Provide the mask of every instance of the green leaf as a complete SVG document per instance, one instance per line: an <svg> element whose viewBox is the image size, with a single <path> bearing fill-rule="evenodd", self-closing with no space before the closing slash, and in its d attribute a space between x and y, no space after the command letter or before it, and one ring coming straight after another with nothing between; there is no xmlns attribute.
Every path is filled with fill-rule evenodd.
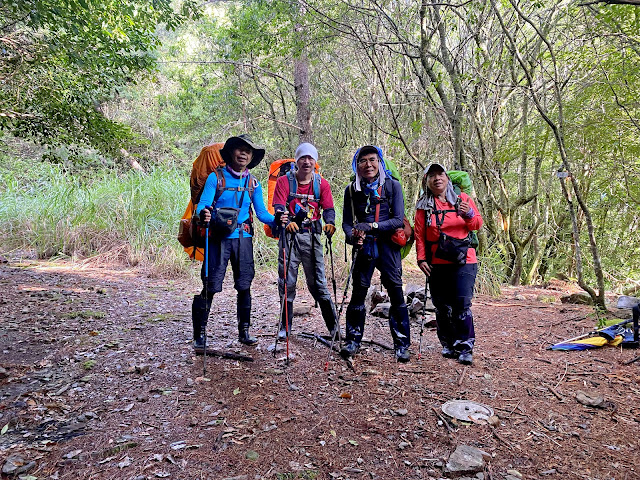
<svg viewBox="0 0 640 480"><path fill-rule="evenodd" d="M0 432L0 435L3 435L8 431L9 425L7 422L2 428Z"/></svg>
<svg viewBox="0 0 640 480"><path fill-rule="evenodd" d="M357 441L355 440L349 440L349 442L350 444L355 446L359 445Z"/></svg>
<svg viewBox="0 0 640 480"><path fill-rule="evenodd" d="M237 394L241 393L241 389L239 387L237 388L233 391L233 395L239 395Z"/></svg>

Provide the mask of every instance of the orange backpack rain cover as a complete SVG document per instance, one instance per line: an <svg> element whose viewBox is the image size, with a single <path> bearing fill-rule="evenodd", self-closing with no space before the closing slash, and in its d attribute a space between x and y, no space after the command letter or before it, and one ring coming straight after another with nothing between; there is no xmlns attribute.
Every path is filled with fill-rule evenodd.
<svg viewBox="0 0 640 480"><path fill-rule="evenodd" d="M193 163L190 179L190 187L191 197L180 223L180 230L186 229L188 231L194 213L208 177L215 169L225 164L219 151L223 148L224 143L216 143L203 147L197 158ZM193 259L203 261L204 257L204 249L191 247L184 247L185 252Z"/></svg>

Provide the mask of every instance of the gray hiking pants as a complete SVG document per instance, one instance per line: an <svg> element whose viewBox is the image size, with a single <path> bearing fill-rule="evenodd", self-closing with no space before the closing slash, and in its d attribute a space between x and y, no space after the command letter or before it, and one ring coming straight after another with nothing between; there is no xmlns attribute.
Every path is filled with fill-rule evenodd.
<svg viewBox="0 0 640 480"><path fill-rule="evenodd" d="M299 265L302 264L304 271L307 285L313 298L320 303L324 301L332 301L331 295L328 288L326 279L323 252L320 233L300 232L293 236L293 245L290 250L291 234L284 235L279 239L278 286L281 302L284 296L284 272L283 243L286 243L286 260L289 265L287 279L287 302L293 302L295 298Z"/></svg>

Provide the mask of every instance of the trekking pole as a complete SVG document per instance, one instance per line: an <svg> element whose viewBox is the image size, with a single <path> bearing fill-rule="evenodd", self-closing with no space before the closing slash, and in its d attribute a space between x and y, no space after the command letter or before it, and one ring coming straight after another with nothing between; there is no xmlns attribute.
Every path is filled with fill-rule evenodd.
<svg viewBox="0 0 640 480"><path fill-rule="evenodd" d="M426 276L425 287L425 294L424 301L422 318L420 334L419 348L418 359L419 361L421 358L421 354L423 335L425 318L426 316L426 308L428 295L429 283L429 276Z"/></svg>
<svg viewBox="0 0 640 480"><path fill-rule="evenodd" d="M334 265L332 245L332 237L327 237L326 240L328 247L330 258L332 277L332 284L334 296L334 305L337 304L337 289L335 276Z"/></svg>
<svg viewBox="0 0 640 480"><path fill-rule="evenodd" d="M316 265L316 261L315 242L315 235L313 226L313 222L312 224L311 231L311 244L313 260L313 265ZM318 309L318 301L315 297L314 300L314 308ZM320 243L320 248L322 248L321 245Z"/></svg>
<svg viewBox="0 0 640 480"><path fill-rule="evenodd" d="M284 233L283 246L284 285L284 292L283 301L281 305L280 314L278 321L278 332L280 328L280 319L284 318L285 324L286 337L287 337L286 343L287 365L289 362L289 336L288 315L287 294L288 270L290 262L290 257L287 263L286 248L286 233ZM279 341L277 332L273 351L273 355L275 358L278 341ZM291 234L291 240L289 244L289 252L293 248L294 234Z"/></svg>
<svg viewBox="0 0 640 480"><path fill-rule="evenodd" d="M205 284L204 288L205 292L205 306L207 310L207 323L209 317L210 309L208 301L208 263L209 231L209 222L205 222L205 249L204 253L205 273ZM203 364L203 377L206 377L206 368L207 346L206 323L203 325L204 341Z"/></svg>
<svg viewBox="0 0 640 480"><path fill-rule="evenodd" d="M343 294L342 301L336 319L336 328L333 334L332 339L330 346L329 351L325 365L324 370L327 371L330 359L332 354L336 336L340 329L340 325L339 320L344 307L347 296L348 290L353 273L359 249L354 249L353 257Z"/></svg>

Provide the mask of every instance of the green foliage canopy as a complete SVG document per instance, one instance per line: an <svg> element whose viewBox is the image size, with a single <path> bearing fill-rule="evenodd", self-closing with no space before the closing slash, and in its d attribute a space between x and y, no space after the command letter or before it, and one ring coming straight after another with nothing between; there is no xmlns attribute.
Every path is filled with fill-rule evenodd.
<svg viewBox="0 0 640 480"><path fill-rule="evenodd" d="M157 25L164 24L167 29L174 29L189 17L198 16L194 0L184 0L180 13L173 10L170 0L156 0L152 2L141 0L10 0L0 3L0 128L20 137L31 138L48 145L86 145L105 153L116 153L122 143L132 137L130 127L109 120L102 108L103 102L112 97L119 87L136 81L140 74L152 71L157 63L153 51L158 46Z"/></svg>

